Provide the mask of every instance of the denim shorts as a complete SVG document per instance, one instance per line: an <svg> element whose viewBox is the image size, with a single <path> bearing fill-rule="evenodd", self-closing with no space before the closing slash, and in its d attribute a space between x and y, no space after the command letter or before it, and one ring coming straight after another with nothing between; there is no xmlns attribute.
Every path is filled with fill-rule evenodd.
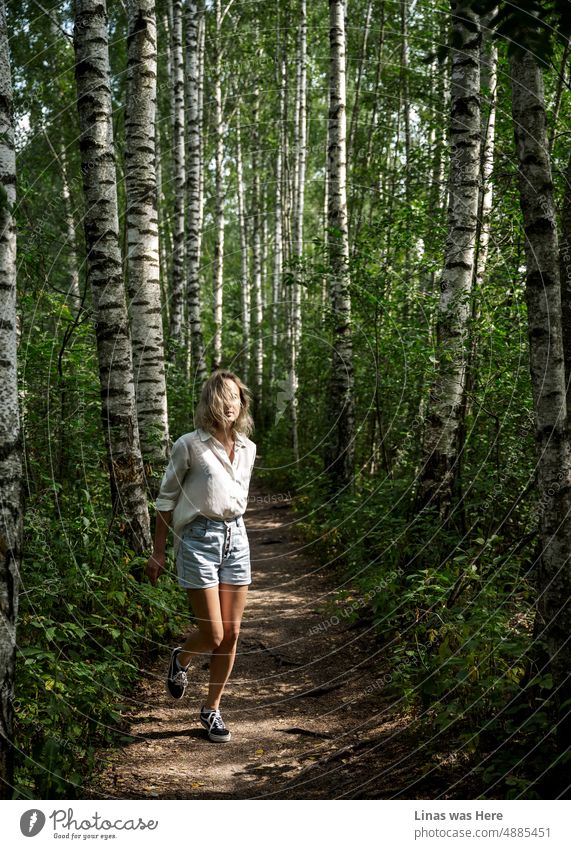
<svg viewBox="0 0 571 849"><path fill-rule="evenodd" d="M251 584L250 555L249 543L242 515L230 520L213 520L200 515L183 527L176 561L179 587L201 589L216 586L220 583L239 585Z"/></svg>

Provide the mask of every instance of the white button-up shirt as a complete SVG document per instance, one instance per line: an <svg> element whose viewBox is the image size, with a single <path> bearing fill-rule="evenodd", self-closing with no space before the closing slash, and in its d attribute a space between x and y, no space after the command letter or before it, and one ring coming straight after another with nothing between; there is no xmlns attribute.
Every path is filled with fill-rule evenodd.
<svg viewBox="0 0 571 849"><path fill-rule="evenodd" d="M172 523L175 553L179 546L182 529L199 514L218 520L231 519L243 514L247 507L249 486L256 454L256 445L242 433L235 432L234 459L231 463L228 454L218 439L202 428L183 435L173 445L169 462L162 479L155 505L158 511L173 511Z"/></svg>

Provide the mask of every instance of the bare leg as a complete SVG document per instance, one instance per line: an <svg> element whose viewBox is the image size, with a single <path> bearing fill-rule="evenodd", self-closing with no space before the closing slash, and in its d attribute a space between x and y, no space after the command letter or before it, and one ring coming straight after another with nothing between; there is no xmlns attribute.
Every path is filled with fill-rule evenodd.
<svg viewBox="0 0 571 849"><path fill-rule="evenodd" d="M186 667L195 655L211 651L221 644L224 636L224 631L219 594L219 586L215 586L204 589L187 589L188 598L193 612L197 620L198 630L193 632L186 640L178 657L180 665Z"/></svg>
<svg viewBox="0 0 571 849"><path fill-rule="evenodd" d="M219 645L213 649L210 666L210 678L208 694L205 706L213 710L218 708L223 690L232 670L234 663L239 632L247 597L248 585L242 586L236 586L228 584L219 584L220 605L223 628L223 638Z"/></svg>

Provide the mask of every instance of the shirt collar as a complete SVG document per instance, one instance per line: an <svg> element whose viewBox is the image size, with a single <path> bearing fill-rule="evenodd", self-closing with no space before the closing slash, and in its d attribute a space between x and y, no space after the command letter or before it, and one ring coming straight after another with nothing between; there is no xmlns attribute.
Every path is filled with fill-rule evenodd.
<svg viewBox="0 0 571 849"><path fill-rule="evenodd" d="M202 441L206 441L213 436L210 432L202 428L197 428L200 437ZM235 434L235 440L236 446L244 446L245 444L244 438L240 432L236 431Z"/></svg>

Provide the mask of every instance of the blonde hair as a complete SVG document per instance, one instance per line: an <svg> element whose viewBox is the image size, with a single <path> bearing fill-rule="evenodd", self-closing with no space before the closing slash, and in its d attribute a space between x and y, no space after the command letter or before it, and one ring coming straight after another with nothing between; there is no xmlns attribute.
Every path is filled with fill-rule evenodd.
<svg viewBox="0 0 571 849"><path fill-rule="evenodd" d="M199 402L196 409L195 418L195 425L213 434L219 426L227 424L224 406L227 392L224 381L231 380L237 385L240 395L240 412L235 422L232 423L232 430L243 434L249 438L254 429L254 421L249 411L252 399L250 391L246 385L233 372L223 369L217 369L210 376L203 385Z"/></svg>

